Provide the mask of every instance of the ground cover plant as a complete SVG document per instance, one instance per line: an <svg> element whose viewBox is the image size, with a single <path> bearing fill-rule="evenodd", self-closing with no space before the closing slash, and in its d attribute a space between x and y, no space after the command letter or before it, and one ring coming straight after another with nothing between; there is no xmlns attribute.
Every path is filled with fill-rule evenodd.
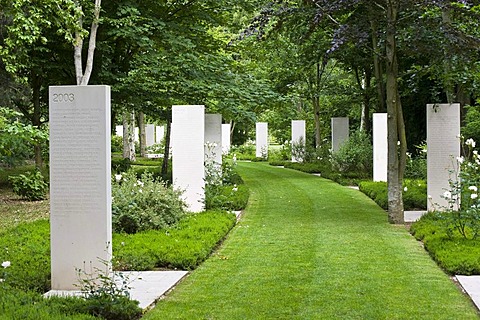
<svg viewBox="0 0 480 320"><path fill-rule="evenodd" d="M445 224L445 215L454 213L440 213L430 212L411 225L411 232L416 239L424 243L425 248L436 262L441 267L448 273L453 275L457 274L464 275L480 275L480 239L468 239L464 237L457 231L451 231L453 226ZM446 220L452 221L452 217Z"/></svg>
<svg viewBox="0 0 480 320"><path fill-rule="evenodd" d="M404 210L426 210L427 202L427 188L425 180L417 180L405 179L403 192ZM364 193L378 204L382 208L388 210L387 182L363 181L359 183L359 190Z"/></svg>
<svg viewBox="0 0 480 320"><path fill-rule="evenodd" d="M296 171L277 168L261 163L239 162L239 171L251 191L251 198L242 218L218 251L181 283L151 311L144 315L145 319L340 319L478 319L478 314L472 304L436 265L404 228L390 225L383 210L361 193L326 180Z"/></svg>

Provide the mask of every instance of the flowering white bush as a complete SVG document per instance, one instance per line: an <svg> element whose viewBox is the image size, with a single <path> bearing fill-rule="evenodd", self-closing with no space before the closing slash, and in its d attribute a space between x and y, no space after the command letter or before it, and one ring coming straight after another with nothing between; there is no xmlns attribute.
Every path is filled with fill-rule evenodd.
<svg viewBox="0 0 480 320"><path fill-rule="evenodd" d="M456 157L456 169L451 172L456 178L450 180L450 189L445 191L441 197L448 201L448 206L445 210L445 213L439 213L439 217L446 223L448 233L452 236L454 231L458 231L464 238L477 238L480 234L480 199L478 195L478 189L480 185L480 157L478 153L474 148L476 144L473 139L467 139L464 144L464 156Z"/></svg>

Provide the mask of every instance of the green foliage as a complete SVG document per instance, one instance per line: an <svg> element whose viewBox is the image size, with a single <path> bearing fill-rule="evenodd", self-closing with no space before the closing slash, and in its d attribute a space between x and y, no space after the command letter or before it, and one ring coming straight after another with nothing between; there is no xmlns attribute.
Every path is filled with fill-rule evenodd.
<svg viewBox="0 0 480 320"><path fill-rule="evenodd" d="M32 201L42 200L46 198L46 194L48 189L48 185L45 180L40 170L36 170L15 176L10 176L9 179L12 184L14 193L18 195L27 200Z"/></svg>
<svg viewBox="0 0 480 320"><path fill-rule="evenodd" d="M21 114L9 109L0 107L0 163L5 165L12 166L17 165L23 161L32 157L32 149L33 143L40 143L48 140L48 133L32 126L33 125L26 125L18 120L21 116Z"/></svg>
<svg viewBox="0 0 480 320"><path fill-rule="evenodd" d="M451 233L452 229L445 225L445 214L449 215L454 213L446 213L430 212L421 217L418 221L412 224L411 229L411 233L419 240L423 241L426 249L435 261L447 272L452 275L457 274L465 275L480 274L480 239L465 239L458 231Z"/></svg>
<svg viewBox="0 0 480 320"><path fill-rule="evenodd" d="M471 138L475 141L480 141L480 106L470 106L466 107L465 124L461 129L462 135L467 139Z"/></svg>
<svg viewBox="0 0 480 320"><path fill-rule="evenodd" d="M206 204L205 202L206 209L221 209L230 211L234 210L236 211L244 209L247 205L249 196L249 192L248 188L244 185L224 185L219 187L215 195L209 195L206 199Z"/></svg>
<svg viewBox="0 0 480 320"><path fill-rule="evenodd" d="M405 172L405 177L412 179L418 179L427 180L427 158L426 160L427 152L427 146L425 141L420 144L415 146L417 152L414 154L407 153L406 165Z"/></svg>
<svg viewBox="0 0 480 320"><path fill-rule="evenodd" d="M248 143L238 146L232 146L229 154L233 154L237 160L254 160L256 157L256 152L255 145L250 143Z"/></svg>
<svg viewBox="0 0 480 320"><path fill-rule="evenodd" d="M131 162L130 159L126 158L113 158L112 156L111 162L112 172L115 173L119 174L123 172L125 172L129 170L131 166Z"/></svg>
<svg viewBox="0 0 480 320"><path fill-rule="evenodd" d="M93 274L89 274L84 271L78 270L80 282L77 288L84 293L85 301L84 311L95 316L110 320L130 320L139 319L142 314L142 309L138 306L139 302L130 300L129 287L130 279L121 273L115 273L111 274L109 266L110 261L102 261L105 268L104 270L96 269Z"/></svg>
<svg viewBox="0 0 480 320"><path fill-rule="evenodd" d="M17 227L0 234L0 261L10 261L11 265L8 269L8 277L5 282L10 286L25 291L35 291L40 293L44 293L50 289L50 255L49 246L50 248L49 224L47 220L40 220L35 222L26 224L21 224Z"/></svg>
<svg viewBox="0 0 480 320"><path fill-rule="evenodd" d="M373 168L373 151L370 136L363 131L357 131L351 134L347 142L343 144L339 151L332 154L332 163L334 168L340 172L352 172L363 173L364 177L368 177L371 176Z"/></svg>
<svg viewBox="0 0 480 320"><path fill-rule="evenodd" d="M405 210L422 210L426 209L427 201L427 197L426 184L424 180L413 180L405 179L404 183L403 198ZM388 196L387 183L384 182L363 181L359 183L359 190L376 202L379 206L386 210L388 209Z"/></svg>
<svg viewBox="0 0 480 320"><path fill-rule="evenodd" d="M142 174L141 179L137 179L136 175L132 170L122 174L116 174L112 180L112 225L115 232L135 233L141 231L152 229L160 229L174 224L183 216L185 205L181 197L181 192L173 189L173 187L167 187L164 182L154 180L151 174L146 172Z"/></svg>
<svg viewBox="0 0 480 320"><path fill-rule="evenodd" d="M111 138L111 152L114 153L122 153L123 151L123 137L115 135L112 135Z"/></svg>
<svg viewBox="0 0 480 320"><path fill-rule="evenodd" d="M114 265L118 270L150 270L154 268L177 268L187 270L192 270L208 257L215 247L225 236L234 225L236 220L235 215L220 211L207 211L202 213L190 214L173 227L161 230L151 230L134 234L114 234L113 239Z"/></svg>

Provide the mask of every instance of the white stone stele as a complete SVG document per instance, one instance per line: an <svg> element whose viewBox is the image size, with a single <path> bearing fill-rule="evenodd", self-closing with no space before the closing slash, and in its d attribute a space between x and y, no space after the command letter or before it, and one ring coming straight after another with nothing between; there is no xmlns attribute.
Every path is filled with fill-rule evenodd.
<svg viewBox="0 0 480 320"><path fill-rule="evenodd" d="M222 124L222 151L224 154L228 154L230 152L231 144L230 134L231 128L231 124L229 123L227 124Z"/></svg>
<svg viewBox="0 0 480 320"><path fill-rule="evenodd" d="M221 166L222 162L222 114L205 114L205 160L209 159Z"/></svg>
<svg viewBox="0 0 480 320"><path fill-rule="evenodd" d="M387 121L387 113L374 113L373 116L373 181L387 181L388 150L388 141L387 136L388 132Z"/></svg>
<svg viewBox="0 0 480 320"><path fill-rule="evenodd" d="M456 170L457 164L457 159L460 155L460 142L459 138L460 132L460 104L455 103L451 104L429 104L426 106L427 122L427 194L432 197L427 202L427 211L440 210L448 206L447 200L441 197L445 191L450 189L449 184L449 179L456 179L456 176L448 172L451 170Z"/></svg>
<svg viewBox="0 0 480 320"><path fill-rule="evenodd" d="M292 147L293 149L293 144L297 144L302 143L304 147L305 145L306 129L305 120L292 120L291 125L291 139ZM293 153L292 152L292 162L304 161L303 160L303 159L298 158L294 157Z"/></svg>
<svg viewBox="0 0 480 320"><path fill-rule="evenodd" d="M256 157L260 158L266 156L268 157L268 123L263 122L260 122L256 123Z"/></svg>
<svg viewBox="0 0 480 320"><path fill-rule="evenodd" d="M115 127L116 136L124 137L123 136L123 125L120 125Z"/></svg>
<svg viewBox="0 0 480 320"><path fill-rule="evenodd" d="M205 111L204 105L194 105L178 106L172 106L172 132L171 136L172 148L172 163L173 183L175 188L184 191L183 197L187 204L189 212L200 212L204 210L205 167L204 164Z"/></svg>
<svg viewBox="0 0 480 320"><path fill-rule="evenodd" d="M151 124L147 124L145 129L146 137L146 145L147 147L152 146L155 142L155 125Z"/></svg>
<svg viewBox="0 0 480 320"><path fill-rule="evenodd" d="M136 127L134 129L134 140L135 142L139 142L139 129L140 128Z"/></svg>
<svg viewBox="0 0 480 320"><path fill-rule="evenodd" d="M108 271L105 262L110 262L112 254L111 187L110 110L110 86L52 86L49 90L50 148L50 211L51 233L51 290L76 290L79 282L77 269L82 270L88 274L95 274L97 270Z"/></svg>
<svg viewBox="0 0 480 320"><path fill-rule="evenodd" d="M349 117L337 117L335 118L331 118L332 145L332 152L338 152L341 147L349 138Z"/></svg>
<svg viewBox="0 0 480 320"><path fill-rule="evenodd" d="M155 131L155 143L160 144L164 140L165 134L165 127L163 126L156 126Z"/></svg>

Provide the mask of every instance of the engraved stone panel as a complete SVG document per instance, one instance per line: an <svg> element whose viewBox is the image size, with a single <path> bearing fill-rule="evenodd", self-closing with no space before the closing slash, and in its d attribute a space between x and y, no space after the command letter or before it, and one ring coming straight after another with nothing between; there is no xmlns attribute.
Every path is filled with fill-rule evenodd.
<svg viewBox="0 0 480 320"><path fill-rule="evenodd" d="M163 126L156 126L155 133L155 143L160 144L164 140L165 134L165 127Z"/></svg>
<svg viewBox="0 0 480 320"><path fill-rule="evenodd" d="M441 197L449 187L449 179L457 179L449 170L454 170L457 164L455 159L460 156L460 141L458 137L460 134L460 104L455 103L453 104L428 104L427 107L427 194L432 197L428 202L428 211L436 210L440 210L448 205L447 200Z"/></svg>
<svg viewBox="0 0 480 320"><path fill-rule="evenodd" d="M77 268L91 274L97 269L105 270L105 266L101 261L111 261L111 204L110 125L110 86L51 86L49 92L50 150L51 263L52 290L76 290L78 282Z"/></svg>
<svg viewBox="0 0 480 320"><path fill-rule="evenodd" d="M337 152L343 144L343 143L347 141L349 137L349 118L347 117L339 117L335 118L332 118L331 121L332 143L332 152Z"/></svg>
<svg viewBox="0 0 480 320"><path fill-rule="evenodd" d="M387 113L374 113L373 116L373 181L387 181L388 148L388 141L387 136L388 132L387 123Z"/></svg>
<svg viewBox="0 0 480 320"><path fill-rule="evenodd" d="M259 122L257 123L256 124L256 157L263 158L261 157L267 158L268 156L268 123L263 122Z"/></svg>
<svg viewBox="0 0 480 320"><path fill-rule="evenodd" d="M205 172L204 161L205 113L203 105L192 105L188 106L173 106L172 111L172 133L171 137L172 147L172 168L174 187L185 191L184 198L188 206L188 210L192 212L201 212L204 208L204 202Z"/></svg>
<svg viewBox="0 0 480 320"><path fill-rule="evenodd" d="M222 114L205 114L205 160L211 160L217 164L221 166L219 168L221 171L222 157Z"/></svg>
<svg viewBox="0 0 480 320"><path fill-rule="evenodd" d="M151 124L147 124L146 127L145 131L146 135L146 145L147 147L152 146L155 142L155 125Z"/></svg>
<svg viewBox="0 0 480 320"><path fill-rule="evenodd" d="M115 127L116 131L116 136L124 137L123 136L123 125L120 125Z"/></svg>
<svg viewBox="0 0 480 320"><path fill-rule="evenodd" d="M296 145L298 149L302 146L305 147L305 136L306 138L305 131L305 120L292 120L291 124L291 128L292 142L291 140L292 146L292 162L304 161L301 157L296 156L293 151L293 146Z"/></svg>
<svg viewBox="0 0 480 320"><path fill-rule="evenodd" d="M229 124L222 124L222 151L224 154L228 154L230 152L231 142L230 138L231 124L227 123Z"/></svg>

